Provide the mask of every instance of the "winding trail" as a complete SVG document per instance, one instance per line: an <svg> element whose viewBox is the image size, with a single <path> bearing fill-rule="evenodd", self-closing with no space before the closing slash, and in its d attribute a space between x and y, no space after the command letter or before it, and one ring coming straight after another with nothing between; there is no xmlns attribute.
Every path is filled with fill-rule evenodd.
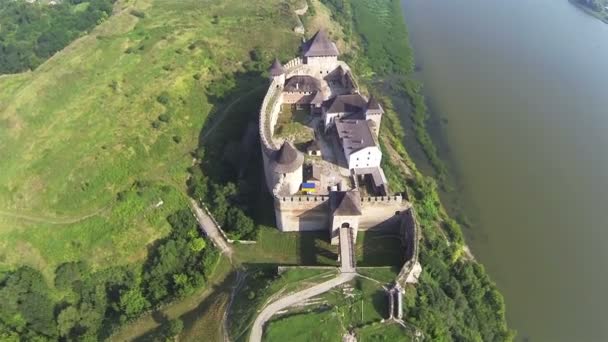
<svg viewBox="0 0 608 342"><path fill-rule="evenodd" d="M281 298L267 306L259 313L253 324L249 340L249 342L261 342L262 340L264 324L277 312L304 300L317 296L335 287L352 280L358 275L355 273L343 273L338 276L328 281L309 288L285 297Z"/></svg>
<svg viewBox="0 0 608 342"><path fill-rule="evenodd" d="M84 215L75 217L67 218L53 218L41 216L36 216L3 210L0 210L0 216L4 216L19 219L33 222L50 224L55 225L62 225L78 223L79 222L98 215L109 207L102 207L94 212Z"/></svg>

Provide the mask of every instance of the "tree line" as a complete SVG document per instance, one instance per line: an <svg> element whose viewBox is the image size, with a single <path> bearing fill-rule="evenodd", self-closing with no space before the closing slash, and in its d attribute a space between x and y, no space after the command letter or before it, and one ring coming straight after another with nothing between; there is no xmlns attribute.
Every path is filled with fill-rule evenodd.
<svg viewBox="0 0 608 342"><path fill-rule="evenodd" d="M34 69L58 51L62 49L75 39L107 18L112 12L114 0L65 0L53 5L44 4L40 1L31 3L24 1L0 1L0 74L16 73Z"/></svg>
<svg viewBox="0 0 608 342"><path fill-rule="evenodd" d="M188 208L177 211L166 217L172 228L168 236L155 242L143 266L125 265L96 270L83 261L66 262L55 269L53 285L49 284L39 271L28 266L22 266L14 270L0 274L0 341L95 341L104 339L124 323L138 317L144 312L178 297L184 296L205 285L219 257L219 252L200 235L197 222ZM179 331L180 322L170 322L164 338ZM129 192L141 192L146 185L138 184ZM133 195L122 193L117 200Z"/></svg>

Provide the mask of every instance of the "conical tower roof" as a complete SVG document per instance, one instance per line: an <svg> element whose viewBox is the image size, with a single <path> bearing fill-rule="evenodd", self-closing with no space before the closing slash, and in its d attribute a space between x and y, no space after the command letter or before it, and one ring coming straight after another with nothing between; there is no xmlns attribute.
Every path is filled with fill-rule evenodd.
<svg viewBox="0 0 608 342"><path fill-rule="evenodd" d="M270 75L273 76L279 76L285 73L285 69L277 58L275 58L275 59L269 70Z"/></svg>
<svg viewBox="0 0 608 342"><path fill-rule="evenodd" d="M272 159L270 165L273 170L278 173L288 173L292 172L296 170L303 164L304 158L303 154L296 149L291 142L285 141L281 147L275 154Z"/></svg>
<svg viewBox="0 0 608 342"><path fill-rule="evenodd" d="M367 109L371 109L380 110L381 108L379 104L373 95L371 96L370 97L367 105Z"/></svg>
<svg viewBox="0 0 608 342"><path fill-rule="evenodd" d="M326 32L322 28L308 41L304 44L303 49L303 57L315 57L334 56L338 56L339 52L334 42L329 39Z"/></svg>

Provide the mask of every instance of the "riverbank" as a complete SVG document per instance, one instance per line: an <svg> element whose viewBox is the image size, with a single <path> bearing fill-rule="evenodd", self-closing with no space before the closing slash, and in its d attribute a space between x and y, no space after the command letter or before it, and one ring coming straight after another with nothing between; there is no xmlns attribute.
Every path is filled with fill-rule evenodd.
<svg viewBox="0 0 608 342"><path fill-rule="evenodd" d="M599 12L594 10L589 7L582 4L579 1L575 0L568 0L569 2L586 13L602 21L603 22L608 24L608 11Z"/></svg>

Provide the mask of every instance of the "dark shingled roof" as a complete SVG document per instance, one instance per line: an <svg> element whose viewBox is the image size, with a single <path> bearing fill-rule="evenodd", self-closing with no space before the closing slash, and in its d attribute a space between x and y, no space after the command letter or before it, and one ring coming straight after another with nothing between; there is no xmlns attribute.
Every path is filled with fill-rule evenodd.
<svg viewBox="0 0 608 342"><path fill-rule="evenodd" d="M333 214L339 216L358 216L362 214L361 207L361 200L358 191L352 190L354 191L338 192L332 192L331 194L332 198L331 202L331 206Z"/></svg>
<svg viewBox="0 0 608 342"><path fill-rule="evenodd" d="M339 95L324 102L324 106L327 113L355 113L363 111L367 106L367 101L359 94L350 94L346 95Z"/></svg>
<svg viewBox="0 0 608 342"><path fill-rule="evenodd" d="M367 107L367 109L381 109L380 105L379 104L373 95L371 96L370 96Z"/></svg>
<svg viewBox="0 0 608 342"><path fill-rule="evenodd" d="M339 137L344 148L352 153L367 147L377 146L377 141L375 140L371 125L373 121L359 120L341 120L336 122L336 128Z"/></svg>
<svg viewBox="0 0 608 342"><path fill-rule="evenodd" d="M270 75L273 76L279 76L285 73L285 69L284 68L278 59L275 58L275 59L269 70Z"/></svg>
<svg viewBox="0 0 608 342"><path fill-rule="evenodd" d="M303 164L304 158L303 154L296 149L291 142L285 141L281 147L273 156L270 166L275 172L280 173L289 173L294 171L298 168Z"/></svg>
<svg viewBox="0 0 608 342"><path fill-rule="evenodd" d="M320 91L321 87L321 84L319 80L313 77L305 75L297 75L289 78L286 82L284 89L285 92L311 92Z"/></svg>
<svg viewBox="0 0 608 342"><path fill-rule="evenodd" d="M324 30L319 30L312 38L303 45L303 57L315 57L334 56L338 56L339 52L335 44L328 37Z"/></svg>

